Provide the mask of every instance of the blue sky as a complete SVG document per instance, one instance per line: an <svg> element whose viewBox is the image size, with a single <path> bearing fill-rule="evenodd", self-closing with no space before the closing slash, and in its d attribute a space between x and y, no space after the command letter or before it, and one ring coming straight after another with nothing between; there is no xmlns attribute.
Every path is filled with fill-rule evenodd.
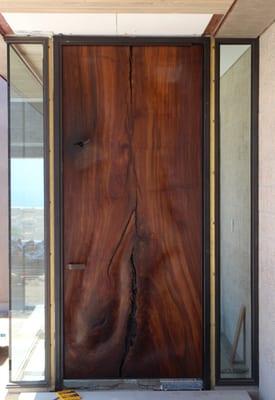
<svg viewBox="0 0 275 400"><path fill-rule="evenodd" d="M13 158L11 161L11 208L18 207L23 208L28 207L43 208L44 200L44 181L43 158Z"/></svg>

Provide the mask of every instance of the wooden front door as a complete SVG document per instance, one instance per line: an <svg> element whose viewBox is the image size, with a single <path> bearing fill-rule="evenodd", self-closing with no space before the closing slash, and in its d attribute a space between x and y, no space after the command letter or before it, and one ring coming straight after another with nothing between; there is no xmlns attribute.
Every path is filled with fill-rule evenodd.
<svg viewBox="0 0 275 400"><path fill-rule="evenodd" d="M70 379L132 378L201 378L203 354L202 223L202 83L203 50L201 45L183 46L67 45L62 47L62 111L63 172L64 334L64 377Z"/></svg>

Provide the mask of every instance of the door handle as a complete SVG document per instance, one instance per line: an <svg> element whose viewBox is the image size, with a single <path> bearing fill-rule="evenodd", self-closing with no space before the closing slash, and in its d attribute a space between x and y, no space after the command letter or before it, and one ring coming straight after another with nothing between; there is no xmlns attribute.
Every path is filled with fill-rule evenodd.
<svg viewBox="0 0 275 400"><path fill-rule="evenodd" d="M69 263L68 265L67 263L66 269L71 270L84 270L86 266L85 264Z"/></svg>

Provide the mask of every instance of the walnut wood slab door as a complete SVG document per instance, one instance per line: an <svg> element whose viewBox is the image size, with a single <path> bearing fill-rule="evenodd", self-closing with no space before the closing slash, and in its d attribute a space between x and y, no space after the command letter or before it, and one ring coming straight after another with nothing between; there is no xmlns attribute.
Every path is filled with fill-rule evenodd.
<svg viewBox="0 0 275 400"><path fill-rule="evenodd" d="M202 378L203 343L202 264L202 77L203 51L201 45L184 46L68 45L62 48L63 219L64 297L64 377L68 379L135 378Z"/></svg>

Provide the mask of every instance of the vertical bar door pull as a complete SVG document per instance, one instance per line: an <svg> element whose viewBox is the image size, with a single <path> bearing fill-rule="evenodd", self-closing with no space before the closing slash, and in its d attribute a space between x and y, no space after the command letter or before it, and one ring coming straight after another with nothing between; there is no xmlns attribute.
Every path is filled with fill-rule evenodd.
<svg viewBox="0 0 275 400"><path fill-rule="evenodd" d="M68 264L67 264L66 268L69 270L84 270L85 268L85 264L70 263Z"/></svg>

